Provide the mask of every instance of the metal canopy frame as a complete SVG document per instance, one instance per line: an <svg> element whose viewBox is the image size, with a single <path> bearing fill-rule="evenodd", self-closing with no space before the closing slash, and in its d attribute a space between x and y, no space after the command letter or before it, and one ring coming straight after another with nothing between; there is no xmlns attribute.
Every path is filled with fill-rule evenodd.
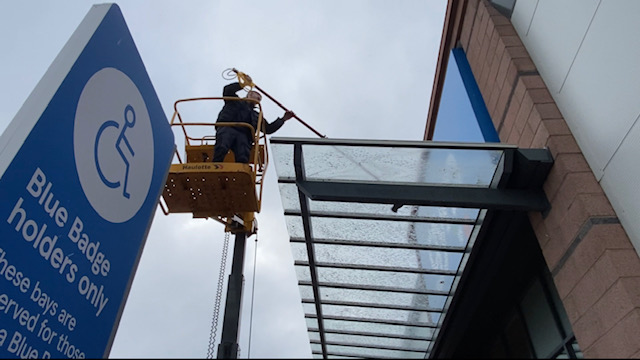
<svg viewBox="0 0 640 360"><path fill-rule="evenodd" d="M547 149L523 149L503 144L452 143L419 141L285 138L273 137L270 141L275 160L279 183L312 351L314 357L421 358L429 357L443 327L447 326L447 314L456 304L455 296L464 284L465 270L478 251L474 246L481 243L497 213L506 212L548 211L549 204L541 187L554 161Z"/></svg>

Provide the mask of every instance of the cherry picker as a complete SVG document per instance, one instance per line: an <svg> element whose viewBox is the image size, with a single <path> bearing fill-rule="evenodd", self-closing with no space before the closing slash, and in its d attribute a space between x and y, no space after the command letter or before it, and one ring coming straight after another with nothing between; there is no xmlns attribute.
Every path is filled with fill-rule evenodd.
<svg viewBox="0 0 640 360"><path fill-rule="evenodd" d="M237 343L242 294L244 256L246 239L257 232L256 212L260 212L265 174L269 159L266 143L266 135L262 133L263 115L260 103L252 99L233 97L203 97L182 99L175 102L170 126L179 128L184 136L185 150L185 159L181 157L176 149L175 158L178 162L171 165L162 196L161 207L166 216L172 213L192 213L194 218L205 218L215 220L225 225L225 245L230 233L235 235L233 261L228 283L225 309L221 339L217 353L217 358L237 358L238 347ZM188 104L217 101L254 101L258 108L258 123L255 129L247 123L231 122L187 122L179 109ZM253 143L248 164L235 162L235 157L231 149L226 155L223 162L212 162L216 138L210 130L225 126L247 127L253 135ZM287 112L288 110L267 93L252 82L251 77L233 68L231 72L227 71L227 77L236 76L241 86L246 90L258 90ZM208 128L209 131L200 132L208 135L191 136L194 128ZM295 115L296 119L320 137L327 137L317 132ZM216 331L212 331L208 356L212 357L212 344ZM214 327L217 327L216 317L220 294L218 295L214 315ZM221 266L221 277L225 267ZM222 276L218 288L221 289Z"/></svg>

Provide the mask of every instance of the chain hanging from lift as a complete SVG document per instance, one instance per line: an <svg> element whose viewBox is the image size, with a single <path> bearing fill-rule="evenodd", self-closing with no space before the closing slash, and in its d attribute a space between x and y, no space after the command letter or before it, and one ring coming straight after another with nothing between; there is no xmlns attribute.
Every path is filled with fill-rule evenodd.
<svg viewBox="0 0 640 360"><path fill-rule="evenodd" d="M220 266L217 286L214 303L209 342L208 346L207 359L213 359L215 350L215 341L218 325L219 313L221 302L226 264L230 234L229 232L225 232Z"/></svg>

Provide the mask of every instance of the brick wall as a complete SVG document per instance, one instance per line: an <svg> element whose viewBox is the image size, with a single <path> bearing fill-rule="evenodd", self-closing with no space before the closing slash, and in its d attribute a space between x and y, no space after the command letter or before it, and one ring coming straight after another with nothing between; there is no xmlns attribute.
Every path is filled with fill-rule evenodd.
<svg viewBox="0 0 640 360"><path fill-rule="evenodd" d="M570 130L511 23L485 0L469 0L466 7L458 46L465 50L469 62L501 141L525 148L549 148L556 161L543 188L553 208L544 219L539 213L530 213L530 219L561 298L567 311L578 342L586 357L604 358L640 357L640 260L603 191L590 169Z"/></svg>

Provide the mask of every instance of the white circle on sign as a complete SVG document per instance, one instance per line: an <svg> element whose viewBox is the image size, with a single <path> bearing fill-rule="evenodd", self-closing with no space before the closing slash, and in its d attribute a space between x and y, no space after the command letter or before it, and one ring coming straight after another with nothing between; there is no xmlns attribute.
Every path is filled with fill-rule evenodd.
<svg viewBox="0 0 640 360"><path fill-rule="evenodd" d="M134 83L126 74L115 68L103 68L92 76L86 84L79 99L74 122L73 144L76 167L81 185L87 199L96 212L104 219L113 223L121 223L129 220L138 212L147 196L153 175L154 149L152 129L149 114L142 96Z"/></svg>

